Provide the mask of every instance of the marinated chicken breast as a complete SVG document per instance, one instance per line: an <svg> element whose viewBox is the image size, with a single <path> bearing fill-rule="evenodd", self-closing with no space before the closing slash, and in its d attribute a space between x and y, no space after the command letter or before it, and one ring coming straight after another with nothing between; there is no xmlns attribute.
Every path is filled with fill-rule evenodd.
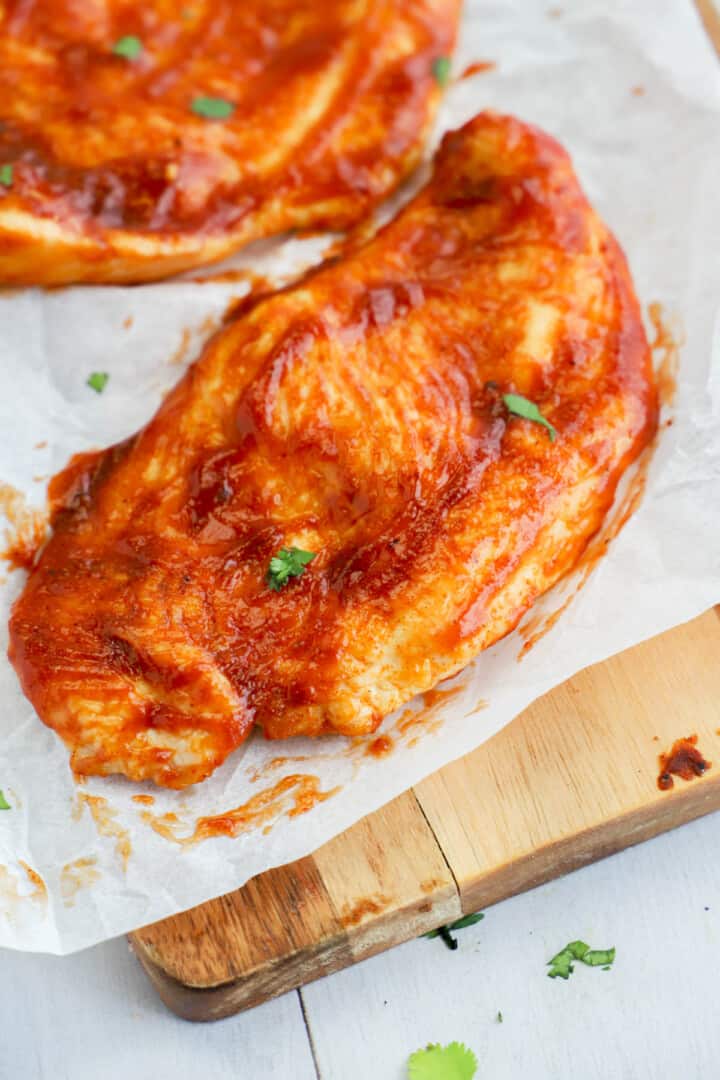
<svg viewBox="0 0 720 1080"><path fill-rule="evenodd" d="M75 460L54 484L54 532L13 611L10 652L26 693L44 721L65 739L77 773L118 773L176 788L202 780L259 724L270 738L335 731L353 735L372 731L384 715L457 670L512 629L534 600L571 568L610 506L619 477L654 433L656 399L647 344L628 268L619 246L585 200L565 153L549 136L516 120L487 113L444 138L429 185L367 246L284 291L252 303L217 335L144 430L118 447ZM268 584L268 566L280 548L316 553L278 592ZM532 402L553 430L508 411L508 392Z"/></svg>
<svg viewBox="0 0 720 1080"><path fill-rule="evenodd" d="M343 228L365 215L415 165L438 99L437 61L452 50L461 0L193 0L188 5L166 0L9 0L0 5L0 284L56 284L74 282L132 282L153 279L222 258L250 240L295 228Z"/></svg>

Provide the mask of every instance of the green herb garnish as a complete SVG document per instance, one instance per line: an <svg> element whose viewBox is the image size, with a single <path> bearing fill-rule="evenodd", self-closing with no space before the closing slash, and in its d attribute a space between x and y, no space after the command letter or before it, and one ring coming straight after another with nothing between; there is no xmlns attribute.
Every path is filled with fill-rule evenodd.
<svg viewBox="0 0 720 1080"><path fill-rule="evenodd" d="M484 918L484 913L479 912L464 916L455 921L450 924L443 925L435 929L424 934L423 937L430 939L440 937L448 948L455 951L458 947L457 939L453 937L451 932L457 931L476 924Z"/></svg>
<svg viewBox="0 0 720 1080"><path fill-rule="evenodd" d="M477 1069L477 1060L475 1054L461 1043L453 1042L444 1047L437 1044L430 1044L424 1049L419 1050L412 1054L408 1062L408 1080L473 1080Z"/></svg>
<svg viewBox="0 0 720 1080"><path fill-rule="evenodd" d="M548 962L550 969L547 973L550 978L560 977L567 980L574 970L574 961L579 961L591 967L603 966L606 971L614 961L616 951L614 947L606 950L591 950L587 944L581 941L574 941L569 944Z"/></svg>
<svg viewBox="0 0 720 1080"><path fill-rule="evenodd" d="M2 790L0 788L0 811L8 810L12 809L10 805L7 801Z"/></svg>
<svg viewBox="0 0 720 1080"><path fill-rule="evenodd" d="M134 60L138 58L143 50L143 46L141 41L137 36L131 35L125 35L118 40L114 45L112 51L114 55L120 56L128 60Z"/></svg>
<svg viewBox="0 0 720 1080"><path fill-rule="evenodd" d="M288 584L290 579L301 576L304 572L306 566L316 557L316 553L305 551L296 547L288 548L282 548L270 561L266 579L269 588L275 591L279 591Z"/></svg>
<svg viewBox="0 0 720 1080"><path fill-rule="evenodd" d="M235 105L227 100L220 98L203 96L192 99L191 106L191 110L196 114L202 117L210 119L227 119L235 110Z"/></svg>
<svg viewBox="0 0 720 1080"><path fill-rule="evenodd" d="M432 68L432 73L439 86L444 87L448 84L451 70L451 59L447 56L440 56L433 61Z"/></svg>
<svg viewBox="0 0 720 1080"><path fill-rule="evenodd" d="M98 394L102 393L110 377L108 373L100 372L92 372L85 383Z"/></svg>
<svg viewBox="0 0 720 1080"><path fill-rule="evenodd" d="M0 166L0 184L8 188L12 186L13 180L13 165L10 163L6 163Z"/></svg>
<svg viewBox="0 0 720 1080"><path fill-rule="evenodd" d="M521 395L512 393L503 394L503 400L506 407L511 414L516 415L520 417L545 426L548 430L551 442L555 441L557 432L553 425L543 416L536 404Z"/></svg>
<svg viewBox="0 0 720 1080"><path fill-rule="evenodd" d="M497 1014L496 1019L498 1023L503 1023L503 1015L501 1011L498 1011Z"/></svg>
<svg viewBox="0 0 720 1080"><path fill-rule="evenodd" d="M615 958L615 947L605 950L590 950L583 956L583 962L589 966L599 966L608 971Z"/></svg>

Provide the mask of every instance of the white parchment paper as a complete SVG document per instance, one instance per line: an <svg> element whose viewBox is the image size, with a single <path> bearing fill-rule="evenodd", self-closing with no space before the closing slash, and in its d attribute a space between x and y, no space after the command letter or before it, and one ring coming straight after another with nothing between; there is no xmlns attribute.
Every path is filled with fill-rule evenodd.
<svg viewBox="0 0 720 1080"><path fill-rule="evenodd" d="M481 744L540 694L581 668L689 618L720 600L720 336L717 319L720 296L720 76L717 62L690 0L571 0L559 8L534 0L468 0L453 71L457 74L473 61L494 60L497 68L453 84L441 110L436 137L488 106L539 123L568 146L590 198L615 230L629 256L641 300L658 301L684 339L673 426L664 431L651 466L644 502L550 633L518 662L522 638L514 633L452 681L462 689L431 707L430 721L402 729L394 716L384 723L398 745L379 761L341 738L269 744L255 736L203 785L182 793L163 792L117 780L91 780L80 790L71 778L65 747L35 718L5 657L7 613L22 584L23 572L10 572L0 587L0 784L12 809L0 813L0 944L26 950L68 953L236 888L254 874L306 854L432 771ZM15 486L35 507L44 505L45 481L75 452L109 444L131 433L150 416L233 298L247 290L244 282L178 282L144 287L4 292L0 300L0 482ZM143 816L173 813L168 830L178 840L192 833L198 816L231 810L289 774L317 776L321 791L340 790L307 813L292 816L293 790L277 800L269 817L236 836L184 846L155 831ZM283 279L320 256L323 240L258 244L233 263ZM543 601L539 611L553 612L573 588L569 581ZM98 396L85 385L90 371L110 372L106 391ZM142 792L156 797L151 807L132 800ZM295 759L269 768L279 754ZM78 792L107 801L92 804Z"/></svg>

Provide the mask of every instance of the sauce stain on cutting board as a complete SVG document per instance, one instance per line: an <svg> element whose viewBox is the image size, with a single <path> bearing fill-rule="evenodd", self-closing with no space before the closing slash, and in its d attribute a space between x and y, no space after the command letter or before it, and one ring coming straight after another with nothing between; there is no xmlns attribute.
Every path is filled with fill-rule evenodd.
<svg viewBox="0 0 720 1080"><path fill-rule="evenodd" d="M674 777L677 776L687 781L703 775L711 768L712 763L706 759L697 746L698 738L696 734L675 741L670 751L659 756L659 772L657 780L658 789L665 791L674 788Z"/></svg>
<svg viewBox="0 0 720 1080"><path fill-rule="evenodd" d="M381 893L359 899L355 904L345 905L340 916L340 922L345 929L356 926L369 916L379 914L390 906L393 902L393 898Z"/></svg>

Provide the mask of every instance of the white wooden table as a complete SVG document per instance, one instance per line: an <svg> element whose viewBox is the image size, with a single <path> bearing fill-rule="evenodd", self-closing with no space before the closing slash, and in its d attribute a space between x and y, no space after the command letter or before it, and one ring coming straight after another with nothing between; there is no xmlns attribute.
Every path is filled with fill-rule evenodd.
<svg viewBox="0 0 720 1080"><path fill-rule="evenodd" d="M720 813L490 909L482 922L460 933L458 951L450 952L437 940L412 942L242 1015L211 1025L191 1025L174 1017L160 1004L124 940L117 940L65 959L3 952L0 1003L0 1080L237 1080L403 1080L408 1054L429 1041L463 1040L479 1057L478 1080L554 1080L567 1074L586 1080L711 1080L720 1077ZM575 937L599 947L617 946L617 960L611 972L579 967L568 982L546 978L545 961Z"/></svg>
<svg viewBox="0 0 720 1080"><path fill-rule="evenodd" d="M66 959L2 952L0 1003L0 1080L315 1080L403 1080L408 1054L430 1041L463 1040L479 1057L478 1080L553 1080L570 1074L583 1080L712 1080L720 1077L720 815L714 815L490 909L483 922L459 934L460 948L450 953L439 940L412 942L239 1016L209 1026L190 1025L166 1012L122 938ZM595 947L617 946L617 961L610 972L579 967L568 982L547 979L545 962L571 939L582 938ZM652 5L653 16L662 17L662 5Z"/></svg>

